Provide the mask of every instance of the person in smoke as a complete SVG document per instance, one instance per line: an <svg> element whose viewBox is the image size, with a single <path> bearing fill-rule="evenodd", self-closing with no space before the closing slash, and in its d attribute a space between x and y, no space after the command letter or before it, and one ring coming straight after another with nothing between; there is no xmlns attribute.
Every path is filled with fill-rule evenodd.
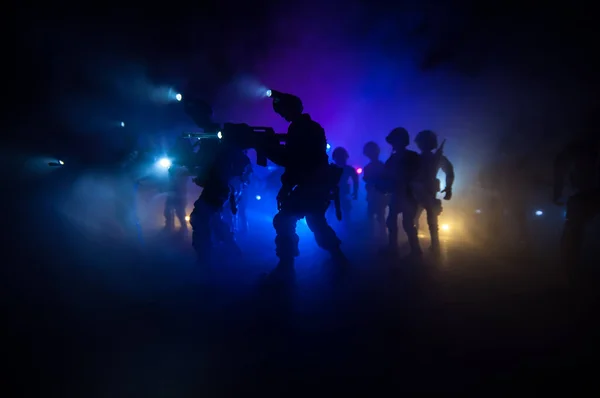
<svg viewBox="0 0 600 398"><path fill-rule="evenodd" d="M399 127L392 130L385 139L392 147L392 154L385 163L386 177L386 191L390 192L389 213L386 222L388 229L389 248L392 252L396 252L398 247L398 215L403 214L402 225L407 236L411 255L421 255L421 250L414 221L417 209L417 204L411 190L411 184L416 177L419 169L419 156L416 152L406 149L410 141L409 135L406 129Z"/></svg>
<svg viewBox="0 0 600 398"><path fill-rule="evenodd" d="M378 187L382 186L385 176L385 165L380 159L380 146L376 143L372 141L365 144L363 150L363 154L369 159L369 163L364 167L363 174L363 179L365 183L367 206L367 213L369 221L375 220L380 236L385 236L386 232L385 215L385 210L387 206L387 197Z"/></svg>
<svg viewBox="0 0 600 398"><path fill-rule="evenodd" d="M232 207L229 199L225 206L225 211L223 219L229 224L231 230L234 235L237 233L245 234L248 230L247 210L248 198L248 190L246 189L250 183L250 180L253 172L254 171L248 157L248 163L245 168L243 174L239 176L234 176L230 181L231 188L235 194L233 198L237 205ZM248 151L244 149L243 153L247 158ZM233 214L232 209L234 209L237 208L237 213Z"/></svg>
<svg viewBox="0 0 600 398"><path fill-rule="evenodd" d="M240 252L229 224L223 220L224 205L228 203L232 212L236 213L237 199L239 195L234 186L233 180L244 175L250 165L250 160L242 148L238 147L235 141L229 141L226 136L220 140L216 138L202 139L194 162L188 166L197 172L194 182L203 189L199 198L195 201L193 210L190 216L190 223L192 227L192 244L200 261L210 262L212 258L213 239L219 241L235 252ZM193 118L196 123L207 131L217 131L218 127L212 121L212 109L208 104L193 99L189 95L185 103L186 111Z"/></svg>
<svg viewBox="0 0 600 398"><path fill-rule="evenodd" d="M342 174L339 186L340 201L343 218L344 220L349 221L352 208L352 200L357 200L358 196L359 182L358 172L352 167L348 165L349 154L345 148L341 147L336 147L332 153L332 157L334 164L342 169ZM349 181L353 182L351 187Z"/></svg>
<svg viewBox="0 0 600 398"><path fill-rule="evenodd" d="M566 220L564 224L561 240L561 255L563 262L567 265L577 264L580 260L585 228L594 218L600 214L600 140L596 131L587 131L584 135L567 145L556 157L554 163L554 203L560 206L565 205L563 194L566 176L573 192L566 201Z"/></svg>
<svg viewBox="0 0 600 398"><path fill-rule="evenodd" d="M307 114L303 113L303 104L297 96L279 93L273 100L273 109L289 123L285 145L271 145L268 158L276 164L283 166L285 170L281 177L282 186L277 196L278 212L272 221L276 232L276 254L280 260L276 270L283 271L293 270L294 259L299 255L299 238L296 232L296 224L301 218L306 218L307 225L314 234L317 244L331 254L335 260L344 262L345 258L340 248L341 242L327 221L325 215L340 178L339 168L329 165L326 149L327 142L324 129Z"/></svg>
<svg viewBox="0 0 600 398"><path fill-rule="evenodd" d="M170 231L174 230L175 226L175 215L180 223L182 232L186 232L188 228L186 218L187 192L187 186L190 175L189 170L185 167L186 161L192 153L192 149L188 142L183 139L178 139L174 147L172 152L175 156L174 163L168 168L168 179L167 198L165 202L164 214L165 218L165 230Z"/></svg>
<svg viewBox="0 0 600 398"><path fill-rule="evenodd" d="M446 174L445 188L441 193L445 193L444 200L450 200L452 197L452 189L455 177L453 164L442 154L443 148L438 148L438 143L437 136L432 130L423 130L416 135L415 142L421 152L420 157L419 173L413 183L413 193L418 203L418 207L415 222L419 219L423 211L425 211L429 228L431 240L431 249L434 253L438 253L440 248L438 218L442 211L442 207L441 200L437 199L437 194L441 189L439 179L436 177L440 169ZM434 153L435 149L439 150Z"/></svg>
<svg viewBox="0 0 600 398"><path fill-rule="evenodd" d="M187 169L178 165L172 165L168 171L168 184L167 197L165 203L164 213L165 221L165 230L169 231L173 231L175 227L175 215L180 223L182 232L187 231L186 211L187 191L187 184L189 176L189 173Z"/></svg>

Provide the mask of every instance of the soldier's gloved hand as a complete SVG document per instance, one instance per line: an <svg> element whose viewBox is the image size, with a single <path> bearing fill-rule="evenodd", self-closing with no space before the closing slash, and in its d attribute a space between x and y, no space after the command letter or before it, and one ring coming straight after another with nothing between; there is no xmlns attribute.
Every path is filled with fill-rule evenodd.
<svg viewBox="0 0 600 398"><path fill-rule="evenodd" d="M445 193L444 200L451 200L452 196L452 189L450 188L446 188L441 192L444 193Z"/></svg>

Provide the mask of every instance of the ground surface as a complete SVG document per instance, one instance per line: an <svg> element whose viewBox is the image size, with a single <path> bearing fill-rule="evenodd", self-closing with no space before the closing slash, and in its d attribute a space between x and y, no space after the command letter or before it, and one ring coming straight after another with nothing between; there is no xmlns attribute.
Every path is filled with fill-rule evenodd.
<svg viewBox="0 0 600 398"><path fill-rule="evenodd" d="M46 202L37 198L35 210L30 212L36 232L5 266L6 298L9 320L8 358L10 364L7 379L27 396L96 397L231 397L249 393L279 396L350 394L388 395L406 392L477 392L487 395L523 392L555 392L561 387L599 389L592 381L597 373L595 341L599 331L594 324L597 303L592 283L582 283L574 288L552 260L552 249L530 251L490 250L448 239L441 260L402 261L381 255L355 231L344 245L352 264L341 274L321 251L304 248L293 282L271 282L263 276L275 265L271 238L255 235L240 241L245 253L243 259L230 259L211 269L197 267L187 242L148 233L143 248L89 241L64 225L44 207Z"/></svg>

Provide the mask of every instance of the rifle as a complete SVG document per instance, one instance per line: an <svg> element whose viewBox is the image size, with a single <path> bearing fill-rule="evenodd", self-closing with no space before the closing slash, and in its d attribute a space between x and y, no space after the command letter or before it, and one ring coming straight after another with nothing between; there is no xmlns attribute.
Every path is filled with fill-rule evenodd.
<svg viewBox="0 0 600 398"><path fill-rule="evenodd" d="M242 149L255 149L257 156L256 164L263 167L267 167L267 160L272 147L285 142L286 134L275 133L272 127L268 127L250 126L246 124L225 123L222 128L216 129L216 131L194 132L189 132L183 133L183 138L212 139L217 139L225 145L234 145Z"/></svg>

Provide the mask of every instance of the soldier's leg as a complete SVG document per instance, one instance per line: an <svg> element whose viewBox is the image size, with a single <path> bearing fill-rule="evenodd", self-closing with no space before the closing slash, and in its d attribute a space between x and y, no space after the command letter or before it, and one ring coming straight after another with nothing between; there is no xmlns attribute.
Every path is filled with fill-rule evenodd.
<svg viewBox="0 0 600 398"><path fill-rule="evenodd" d="M378 198L381 199L377 201L377 213L376 217L379 223L379 228L381 236L387 236L386 213L386 209L388 209L389 201L389 197L385 195L382 195Z"/></svg>
<svg viewBox="0 0 600 398"><path fill-rule="evenodd" d="M323 249L335 255L339 254L341 242L332 228L328 223L324 214L313 213L306 216L307 227L313 232L317 245Z"/></svg>
<svg viewBox="0 0 600 398"><path fill-rule="evenodd" d="M390 247L395 248L398 246L398 216L400 212L399 205L392 200L392 203L390 203L389 211L386 223L388 230L388 239Z"/></svg>
<svg viewBox="0 0 600 398"><path fill-rule="evenodd" d="M168 194L165 203L164 211L165 223L165 228L169 229L173 229L174 227L174 213L173 215L174 207L174 199L172 195L173 194Z"/></svg>
<svg viewBox="0 0 600 398"><path fill-rule="evenodd" d="M223 211L217 211L212 217L210 221L211 228L217 240L225 244L228 249L233 251L237 253L241 253L241 250L235 241L235 235L230 223L223 217Z"/></svg>
<svg viewBox="0 0 600 398"><path fill-rule="evenodd" d="M422 253L418 237L418 232L415 224L416 216L418 209L418 205L415 201L408 200L403 206L403 218L402 222L403 228L407 236L410 249L412 254L417 254L417 255Z"/></svg>
<svg viewBox="0 0 600 398"><path fill-rule="evenodd" d="M417 206L414 223L414 224L418 234L419 231L420 223L420 220L424 210L425 210L424 207L419 204L417 204Z"/></svg>
<svg viewBox="0 0 600 398"><path fill-rule="evenodd" d="M385 207L382 202L375 199L371 199L371 200L367 202L367 215L370 226L371 231L375 230L378 236L385 236L386 232L385 215Z"/></svg>
<svg viewBox="0 0 600 398"><path fill-rule="evenodd" d="M190 216L190 223L193 229L192 236L192 245L197 254L199 259L209 260L212 253L211 224L211 220L218 209L205 203L201 196L194 204L194 208Z"/></svg>
<svg viewBox="0 0 600 398"><path fill-rule="evenodd" d="M187 229L186 212L186 204L185 197L178 197L177 200L177 205L175 208L175 212L180 223L182 229Z"/></svg>
<svg viewBox="0 0 600 398"><path fill-rule="evenodd" d="M296 232L296 226L298 219L296 214L287 212L283 210L276 214L273 220L273 224L276 234L275 242L276 248L276 255L280 260L280 265L293 265L294 258L299 255L299 250L298 246L299 242L299 238Z"/></svg>
<svg viewBox="0 0 600 398"><path fill-rule="evenodd" d="M426 208L427 222L428 223L431 240L431 250L438 251L440 247L439 236L439 230L438 219L441 212L441 202L435 198Z"/></svg>

